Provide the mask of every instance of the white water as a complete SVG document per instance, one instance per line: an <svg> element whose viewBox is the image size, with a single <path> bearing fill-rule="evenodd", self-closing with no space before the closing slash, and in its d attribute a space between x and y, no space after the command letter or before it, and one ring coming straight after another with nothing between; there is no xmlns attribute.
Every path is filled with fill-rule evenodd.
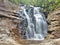
<svg viewBox="0 0 60 45"><path fill-rule="evenodd" d="M38 39L43 40L44 40L45 35L46 37L47 29L47 25L46 20L44 16L40 11L39 13L39 7L34 7L34 16L36 20L36 29L35 33L36 31L35 35L36 39L40 40Z"/></svg>
<svg viewBox="0 0 60 45"><path fill-rule="evenodd" d="M47 25L45 17L40 11L39 13L39 7L33 7L33 11L32 9L33 13L32 11L33 15L34 16L30 15L29 16L29 12L28 14L25 8L26 7L21 7L22 10L25 15L26 19L27 19L28 25L26 29L26 36L27 40L44 40L45 35L46 37L47 29ZM29 11L31 12L30 9ZM34 17L34 18L33 19L33 17ZM36 20L33 20L34 19Z"/></svg>

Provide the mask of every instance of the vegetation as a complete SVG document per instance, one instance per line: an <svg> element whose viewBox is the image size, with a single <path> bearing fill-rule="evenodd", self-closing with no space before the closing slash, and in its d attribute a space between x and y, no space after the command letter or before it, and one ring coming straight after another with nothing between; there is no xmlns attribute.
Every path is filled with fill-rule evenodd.
<svg viewBox="0 0 60 45"><path fill-rule="evenodd" d="M55 8L59 8L60 6L60 0L11 0L13 3L18 4L23 4L30 5L39 6L43 8L44 10L44 11L48 12L54 10Z"/></svg>

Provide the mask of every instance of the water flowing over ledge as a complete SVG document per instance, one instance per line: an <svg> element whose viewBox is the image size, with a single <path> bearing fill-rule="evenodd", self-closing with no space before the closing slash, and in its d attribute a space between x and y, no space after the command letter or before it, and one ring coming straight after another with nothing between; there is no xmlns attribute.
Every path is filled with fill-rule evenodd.
<svg viewBox="0 0 60 45"><path fill-rule="evenodd" d="M49 26L48 26L49 28L48 28L48 35L47 37L46 40L40 41L39 42L38 41L37 42L35 40L33 41L32 40L27 41L27 40L22 40L22 39L18 38L18 34L17 33L19 33L17 32L19 30L17 29L18 20L15 20L19 18L15 16L15 12L13 16L13 12L11 13L11 11L8 11L8 9L10 10L9 8L7 9L7 8L5 9L5 7L2 8L0 8L0 10L2 13L0 13L0 45L60 45L60 39L58 39L58 38L60 38L60 9L56 10L49 14L47 19L48 19L48 22L49 22ZM22 21L21 25L23 23L23 20L24 20L24 22L26 21L24 20L25 18L19 22L21 22ZM9 5L9 6L7 5L8 8L10 6L10 7L13 6L14 7L13 4L12 5ZM1 10L3 9L4 11ZM24 29L26 29L23 27ZM12 15L10 16L10 15ZM11 32L9 33L9 32ZM4 8L4 9L3 9ZM16 9L16 8L15 8ZM16 17L16 18L15 18ZM17 34L17 35L16 34ZM56 39L57 38L57 39ZM51 39L51 40L50 40Z"/></svg>
<svg viewBox="0 0 60 45"><path fill-rule="evenodd" d="M30 6L29 7L25 6L20 6L20 10L18 12L20 20L23 19L24 19L24 29L23 30L25 31L24 34L21 35L24 35L27 40L44 40L45 37L47 33L47 23L45 17L45 16L40 10L42 9L40 7L36 7ZM19 31L20 31L21 28L23 28L22 24L19 24ZM23 33L21 32L19 32L19 33Z"/></svg>

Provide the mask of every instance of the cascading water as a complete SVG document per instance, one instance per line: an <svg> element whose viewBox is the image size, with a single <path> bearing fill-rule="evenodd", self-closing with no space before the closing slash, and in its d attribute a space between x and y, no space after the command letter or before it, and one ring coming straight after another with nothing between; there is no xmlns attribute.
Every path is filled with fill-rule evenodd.
<svg viewBox="0 0 60 45"><path fill-rule="evenodd" d="M36 31L35 36L35 38L38 40L44 40L45 35L46 37L47 29L47 23L45 17L39 10L41 8L37 7L34 7L34 16L36 21L35 26L36 28L35 33Z"/></svg>
<svg viewBox="0 0 60 45"><path fill-rule="evenodd" d="M26 24L27 26L25 30L26 32L26 39L29 40L44 40L45 35L46 37L47 29L47 24L44 14L42 14L39 10L41 9L38 7L31 7L27 9L26 6L22 6L24 7L21 7L21 9L23 13L24 14L21 14L19 15L25 18L26 18L27 22ZM21 13L21 12L20 11L20 13ZM24 27L23 26L23 28L24 28Z"/></svg>

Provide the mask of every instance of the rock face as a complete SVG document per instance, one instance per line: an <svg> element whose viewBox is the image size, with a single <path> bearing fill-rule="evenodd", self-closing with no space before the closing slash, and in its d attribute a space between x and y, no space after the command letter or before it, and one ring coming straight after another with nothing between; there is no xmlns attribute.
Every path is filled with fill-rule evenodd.
<svg viewBox="0 0 60 45"><path fill-rule="evenodd" d="M18 5L16 5L12 3L8 0L0 0L0 7L2 7L6 9L13 9L13 10L19 7L16 6Z"/></svg>
<svg viewBox="0 0 60 45"><path fill-rule="evenodd" d="M18 24L17 21L19 20L17 20L13 18L13 19L6 16L2 16L5 14L3 12L3 15L0 14L0 45L4 45L2 44L6 45L4 44L9 45L11 42L11 45L19 45L15 43L17 41L14 41L20 39L18 38L19 34L18 35L17 24ZM0 10L0 12L1 12L1 11Z"/></svg>
<svg viewBox="0 0 60 45"><path fill-rule="evenodd" d="M60 10L59 9L54 11L50 14L49 14L47 19L49 24L48 29L48 31L49 35L48 33L49 38L60 38Z"/></svg>
<svg viewBox="0 0 60 45"><path fill-rule="evenodd" d="M0 43L3 42L4 42L4 39L6 43L6 39L10 39L14 36L18 37L17 36L17 33L16 24L13 23L12 20L11 20L7 18L1 17L0 15ZM16 32L15 33L15 31L16 31Z"/></svg>
<svg viewBox="0 0 60 45"><path fill-rule="evenodd" d="M19 40L18 27L17 28L18 23L18 19L15 15L15 10L14 10L11 8L12 6L9 8L8 7L10 6L6 5L5 6L4 0L0 0L1 4L0 2L0 45L19 45L19 43L17 42L20 42L16 40Z"/></svg>
<svg viewBox="0 0 60 45"><path fill-rule="evenodd" d="M9 8L9 10L7 9L7 7L4 7L4 5L2 6L2 3L0 4L0 45L60 45L60 31L59 31L60 30L60 10L57 10L54 12L50 14L49 15L47 19L49 23L49 26L48 26L48 33L46 39L42 41L29 41L29 40L23 40L23 39L20 39L19 32L18 32L18 20L19 18L16 16L16 13L15 10L12 10ZM0 0L0 3L2 0ZM57 39L55 39L56 37ZM5 9L6 8L6 9ZM53 38L54 38L54 39ZM58 39L59 38L59 39Z"/></svg>

